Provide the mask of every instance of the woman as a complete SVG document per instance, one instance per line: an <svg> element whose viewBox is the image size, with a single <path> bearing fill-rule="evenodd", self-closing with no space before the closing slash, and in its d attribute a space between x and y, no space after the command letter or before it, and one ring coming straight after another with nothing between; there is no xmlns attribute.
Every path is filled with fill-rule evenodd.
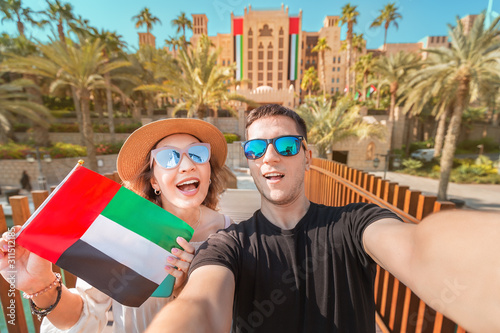
<svg viewBox="0 0 500 333"><path fill-rule="evenodd" d="M126 307L111 299L106 295L81 280L77 280L77 287L70 290L62 287L60 299L57 304L58 290L60 284L51 269L51 263L17 246L16 251L17 287L31 296L35 308L47 313L42 325L42 332L56 332L60 330L68 330L72 332L98 332L103 330L107 323L106 313L112 304L114 330L120 332L143 332L158 311L180 292L186 279L188 269L195 251L208 236L220 229L225 228L232 222L229 218L215 211L220 194L224 188L223 169L227 153L227 146L224 136L216 127L204 121L193 119L168 119L154 122L141 127L129 136L119 153L117 161L117 170L125 186L185 221L195 230L190 243L178 237L179 248L171 250L178 259L169 260L168 264L178 268L166 265L166 270L176 278L173 295L168 298L151 297L138 308ZM0 241L0 271L7 276L6 233ZM57 305L51 310L53 303Z"/></svg>

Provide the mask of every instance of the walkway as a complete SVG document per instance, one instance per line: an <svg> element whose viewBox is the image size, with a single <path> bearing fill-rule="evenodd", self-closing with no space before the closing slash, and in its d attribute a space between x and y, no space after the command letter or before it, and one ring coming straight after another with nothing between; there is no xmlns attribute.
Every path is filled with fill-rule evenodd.
<svg viewBox="0 0 500 333"><path fill-rule="evenodd" d="M448 196L448 199L457 199L465 201L465 208L471 209L500 211L500 185L484 184L463 184L449 183L447 192ZM438 186L439 180L415 176L392 172L387 172L387 179L400 185L407 185L412 190L417 190L422 191L422 194L429 195L437 195ZM381 171L379 172L372 172L372 174L382 177L384 173Z"/></svg>

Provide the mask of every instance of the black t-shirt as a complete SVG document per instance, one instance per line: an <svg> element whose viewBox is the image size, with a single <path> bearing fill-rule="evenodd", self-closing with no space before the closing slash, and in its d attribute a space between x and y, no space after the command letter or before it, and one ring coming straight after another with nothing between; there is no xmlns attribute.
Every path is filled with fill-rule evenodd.
<svg viewBox="0 0 500 333"><path fill-rule="evenodd" d="M363 248L362 235L365 228L372 223L383 218L399 218L393 213L376 205L360 203L339 207L330 207L311 203L309 210L292 230L283 230L269 222L259 210L249 219L211 236L200 248L191 265L190 271L205 265L221 265L231 270L235 277L235 291L233 313L233 332L375 332L374 280L377 266Z"/></svg>

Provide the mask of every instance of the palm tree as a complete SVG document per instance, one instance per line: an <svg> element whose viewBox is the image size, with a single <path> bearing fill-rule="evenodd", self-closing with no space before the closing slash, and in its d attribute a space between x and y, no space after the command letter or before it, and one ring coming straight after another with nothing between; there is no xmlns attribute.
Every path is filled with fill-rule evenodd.
<svg viewBox="0 0 500 333"><path fill-rule="evenodd" d="M24 21L28 22L33 25L38 25L38 22L33 19L31 15L38 13L33 11L28 7L23 7L21 1L22 0L4 0L0 2L0 10L3 14L2 23L7 20L8 21L13 21L17 23L17 26L20 36L25 36L24 29L25 31Z"/></svg>
<svg viewBox="0 0 500 333"><path fill-rule="evenodd" d="M356 64L358 55L361 51L362 52L365 46L365 42L363 34L360 34L354 33L352 37L352 47L353 55L351 61L352 63ZM353 90L357 92L357 87L356 76L357 70L355 66L354 65L354 69L352 72L352 76L351 74L353 85Z"/></svg>
<svg viewBox="0 0 500 333"><path fill-rule="evenodd" d="M64 22L68 24L74 21L75 17L73 13L73 8L71 4L67 3L62 3L58 0L51 1L47 0L48 8L45 13L49 20L57 22L57 28L59 39L65 44Z"/></svg>
<svg viewBox="0 0 500 333"><path fill-rule="evenodd" d="M161 25L161 22L157 17L153 16L149 10L149 8L145 7L145 8L141 10L139 14L133 17L132 16L132 20L136 20L137 21L135 26L137 29L146 24L147 32L149 34L153 27L153 24L160 23Z"/></svg>
<svg viewBox="0 0 500 333"><path fill-rule="evenodd" d="M29 101L29 94L23 92L23 89L30 87L36 88L32 81L23 79L20 79L9 83L5 83L4 80L0 79L0 144L6 144L8 139L7 135L11 127L11 121L17 116L22 116L29 119L40 126L48 128L49 124L48 120L51 119L50 111L41 104Z"/></svg>
<svg viewBox="0 0 500 333"><path fill-rule="evenodd" d="M377 73L390 83L390 94L391 98L388 122L394 122L396 116L395 114L396 100L399 86L408 76L411 71L419 66L418 56L413 53L408 53L401 51L396 54L388 56L383 56L377 59L373 67L373 71Z"/></svg>
<svg viewBox="0 0 500 333"><path fill-rule="evenodd" d="M317 43L313 48L311 51L320 53L322 61L322 66L323 86L323 96L325 96L326 92L326 72L325 55L325 51L327 50L331 50L327 43L326 38L319 38Z"/></svg>
<svg viewBox="0 0 500 333"><path fill-rule="evenodd" d="M182 29L182 34L184 38L185 41L186 39L186 29L188 29L192 30L192 22L189 20L184 12L181 12L181 14L171 21L172 26L177 28L177 33L179 33Z"/></svg>
<svg viewBox="0 0 500 333"><path fill-rule="evenodd" d="M302 90L307 90L308 92L308 97L311 97L311 90L317 90L319 85L319 82L316 70L313 66L310 66L305 72L302 78L301 87Z"/></svg>
<svg viewBox="0 0 500 333"><path fill-rule="evenodd" d="M371 137L376 137L382 140L385 136L385 126L364 122L359 113L360 107L348 98L345 97L339 100L334 108L332 108L332 100L326 100L322 98L308 98L304 104L300 105L297 111L304 119L309 129L308 134L308 140L312 143L316 145L320 157L327 158L327 150L333 146L333 144L351 137L356 137L360 139Z"/></svg>
<svg viewBox="0 0 500 333"><path fill-rule="evenodd" d="M389 27L391 23L398 29L398 24L396 20L402 18L401 14L397 12L398 8L396 7L395 3L388 3L381 11L380 9L380 14L371 24L370 28L379 27L384 24L385 33L384 36L384 51L386 51L386 47L387 33Z"/></svg>
<svg viewBox="0 0 500 333"><path fill-rule="evenodd" d="M368 54L361 56L358 61L355 65L355 70L361 74L362 76L363 83L362 84L362 92L363 100L365 100L367 96L368 80L368 76L371 71L374 64L373 53L368 53Z"/></svg>
<svg viewBox="0 0 500 333"><path fill-rule="evenodd" d="M489 27L484 27L485 15L483 11L476 19L470 32L466 35L462 24L458 17L456 27L449 25L451 40L451 49L442 48L426 50L432 54L427 60L423 69L413 74L407 84L409 106L418 110L432 98L437 98L437 107L453 107L441 158L441 172L438 193L438 200L446 200L446 194L452 167L455 150L463 114L471 102L475 100L485 88L499 85L500 69L497 61L500 57L499 24L500 17L496 18Z"/></svg>
<svg viewBox="0 0 500 333"><path fill-rule="evenodd" d="M102 53L104 46L100 40L78 46L73 44L66 45L58 41L47 45L40 45L41 55L34 55L26 57L11 54L8 59L3 63L3 67L8 71L31 74L49 78L53 80L49 90L53 92L61 87L70 86L74 87L81 105L83 128L90 168L97 171L96 148L94 144L92 125L90 117L90 94L92 90L106 87L104 75L118 68L127 66L129 62L121 61L105 62Z"/></svg>
<svg viewBox="0 0 500 333"><path fill-rule="evenodd" d="M223 108L234 112L231 102L236 101L244 102L252 106L257 106L254 102L245 98L238 94L229 92L231 86L233 86L238 83L233 81L234 75L234 67L229 66L223 67L215 63L221 50L214 51L210 39L206 36L202 36L200 39L196 48L188 51L184 48L181 48L178 55L178 63L171 63L163 68L163 71L159 70L156 74L168 78L160 84L152 85L144 85L137 88L139 90L162 93L180 100L173 111L174 116L180 110L187 110L189 117L196 116L201 119L206 116L211 109L215 111L214 114L217 118L217 110Z"/></svg>
<svg viewBox="0 0 500 333"><path fill-rule="evenodd" d="M109 62L126 46L126 42L122 41L122 36L117 34L116 32L111 32L107 30L102 29L101 32L94 28L94 37L100 39L105 46L102 51L104 60L105 62ZM115 140L114 116L113 107L113 103L111 89L111 72L104 73L104 77L106 84L106 98L107 104L108 124L112 142L116 141ZM126 65L129 66L130 62Z"/></svg>
<svg viewBox="0 0 500 333"><path fill-rule="evenodd" d="M357 6L353 6L349 3L342 7L342 15L340 19L340 25L347 24L347 33L346 37L347 43L347 54L346 61L347 65L346 72L346 80L347 92L350 92L351 85L350 84L350 76L351 60L351 56L353 37L353 28L354 24L357 24L357 17L360 13L356 10Z"/></svg>
<svg viewBox="0 0 500 333"><path fill-rule="evenodd" d="M169 48L172 47L173 53L174 58L175 58L177 54L176 55L177 47L181 45L180 44L179 40L173 37L168 36L170 37L166 39L165 38L165 43Z"/></svg>

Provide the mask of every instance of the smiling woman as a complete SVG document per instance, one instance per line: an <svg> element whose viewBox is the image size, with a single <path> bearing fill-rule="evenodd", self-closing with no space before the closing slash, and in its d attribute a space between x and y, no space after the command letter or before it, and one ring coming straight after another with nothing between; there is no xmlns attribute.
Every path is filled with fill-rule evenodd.
<svg viewBox="0 0 500 333"><path fill-rule="evenodd" d="M175 257L169 257L165 263L165 269L170 275L164 280L171 284L169 291L173 288L172 296L168 297L157 296L157 291L139 307L124 306L81 280L77 280L76 288L69 290L62 285L59 292L55 287L49 290L47 286L57 283L50 262L35 256L20 246L16 246L18 278L16 282L19 289L32 294L32 303L45 314L41 330L55 332L69 329L73 332L101 332L107 325L106 312L112 307L114 322L114 331L125 332L143 332L158 312L181 292L195 251L211 234L229 226L232 222L230 218L217 212L219 196L224 188L223 169L227 153L227 146L224 136L216 127L205 121L194 119L168 119L154 122L141 127L129 136L122 147L117 159L117 170L125 186L188 223L194 230L193 238L189 242L181 237L177 237L178 248L173 248L172 252ZM4 272L3 268L7 257L0 252L0 269ZM135 221L139 224L145 224L149 222L145 219ZM4 239L0 239L0 249L5 239L5 234Z"/></svg>

